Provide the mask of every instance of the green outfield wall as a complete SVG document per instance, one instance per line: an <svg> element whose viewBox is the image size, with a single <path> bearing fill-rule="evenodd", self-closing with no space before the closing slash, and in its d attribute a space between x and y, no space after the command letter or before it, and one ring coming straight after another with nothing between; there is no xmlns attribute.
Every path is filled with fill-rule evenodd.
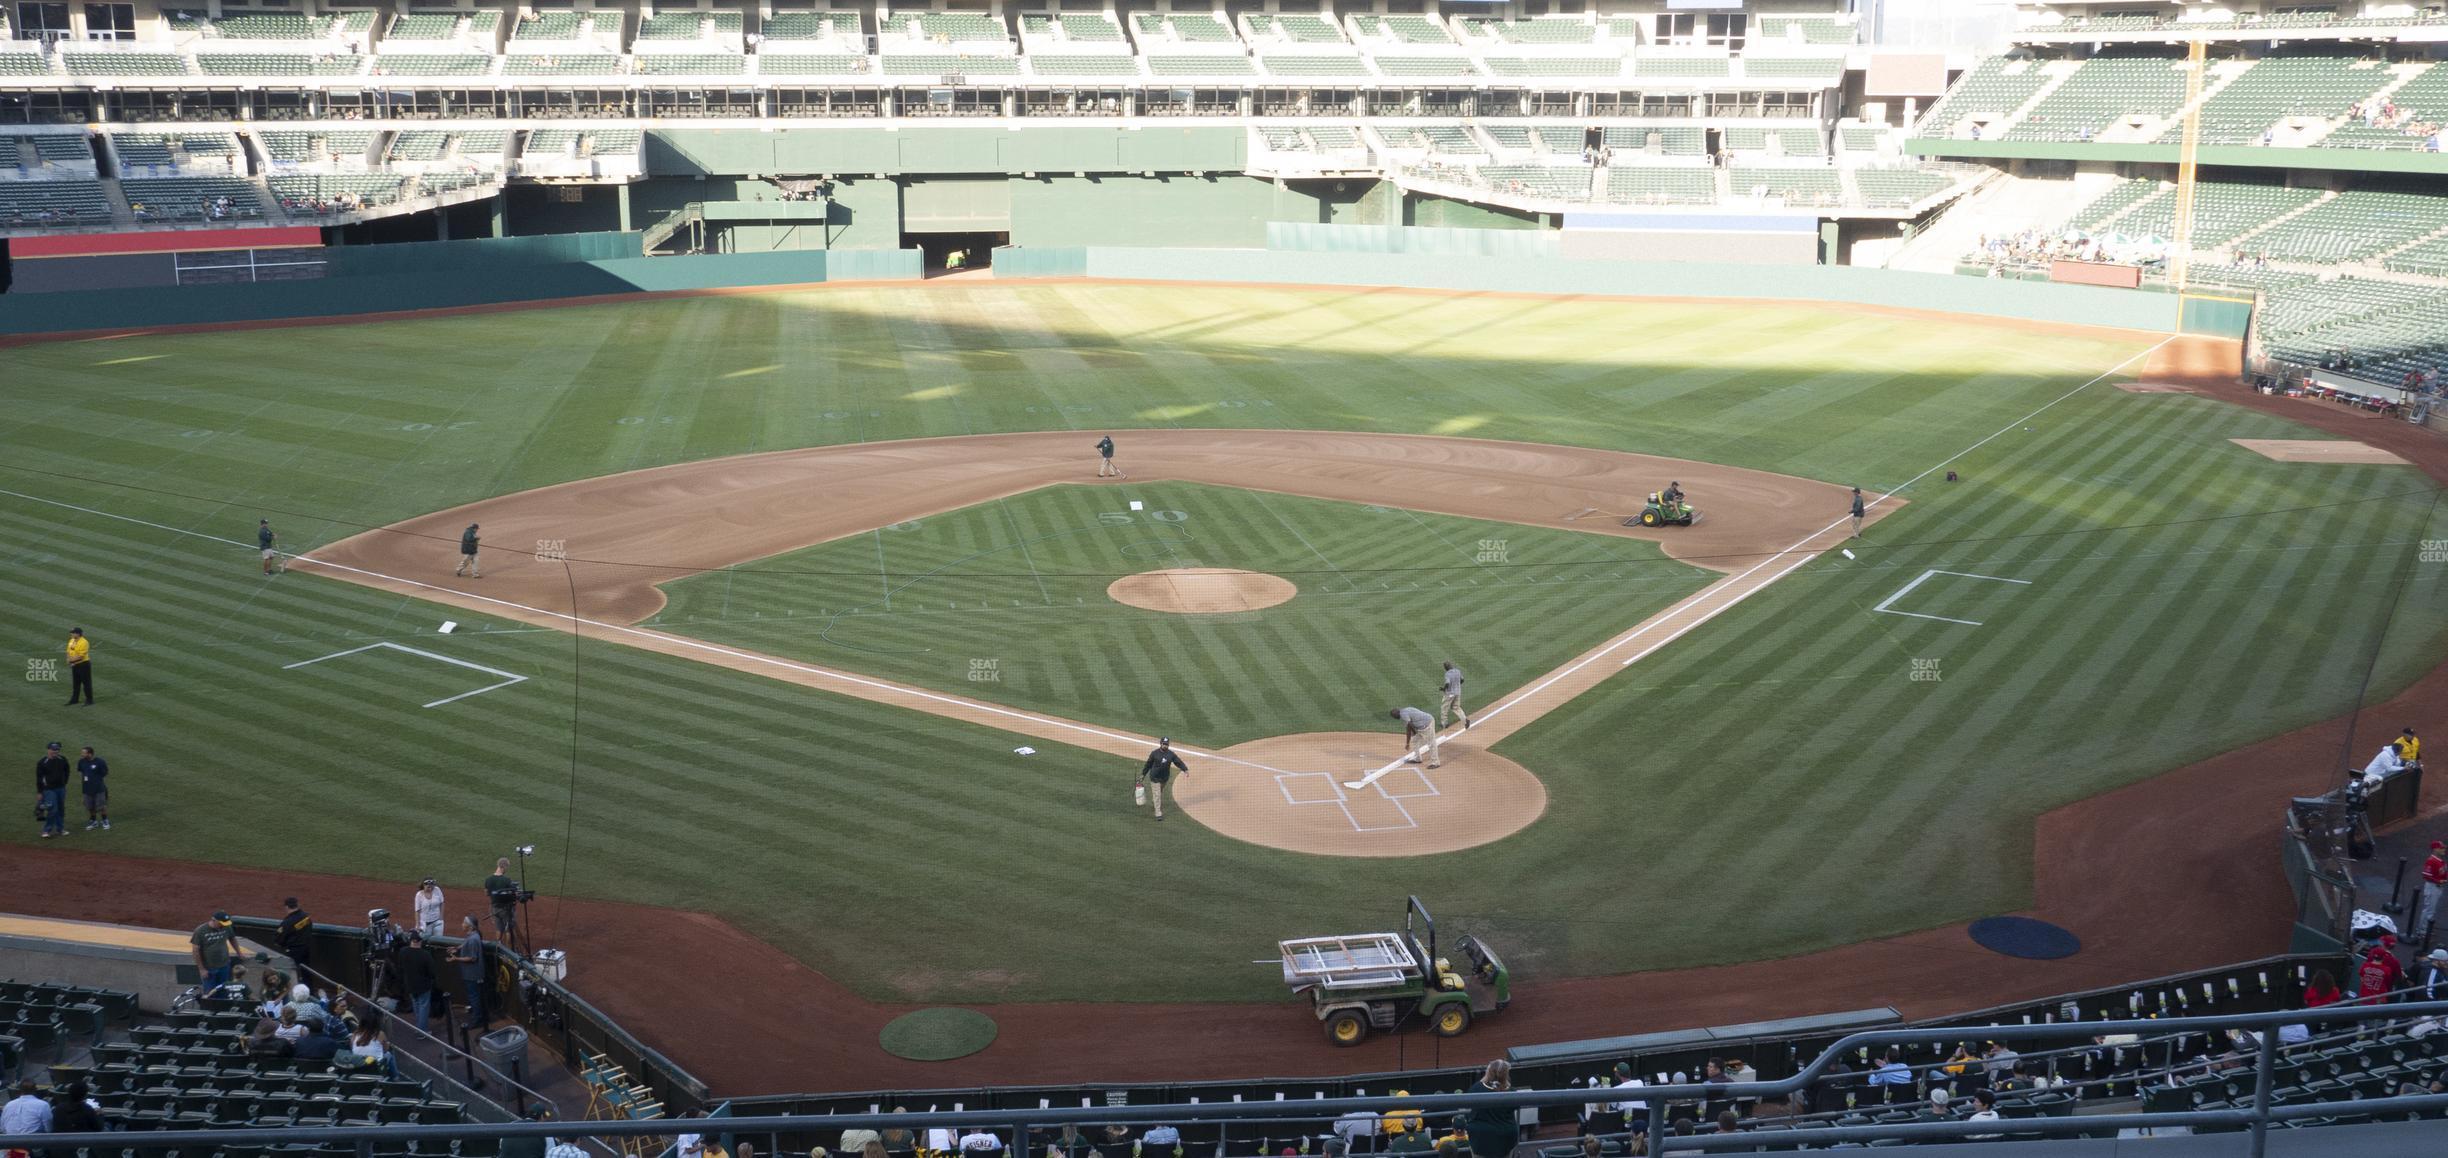
<svg viewBox="0 0 2448 1158"><path fill-rule="evenodd" d="M846 252L811 251L653 258L630 256L597 260L542 261L555 247L538 242L565 243L571 252L624 245L633 253L638 243L634 233L561 238L522 238L366 248L361 252L335 248L333 275L315 280L245 284L0 295L0 334L15 335L338 317L382 312L495 305L619 294L788 285L843 280L916 280L922 272L917 251L885 250Z"/></svg>

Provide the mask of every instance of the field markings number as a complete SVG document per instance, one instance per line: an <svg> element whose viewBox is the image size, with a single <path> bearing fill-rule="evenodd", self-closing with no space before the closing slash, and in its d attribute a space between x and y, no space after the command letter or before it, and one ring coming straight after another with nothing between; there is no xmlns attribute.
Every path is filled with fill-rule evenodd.
<svg viewBox="0 0 2448 1158"><path fill-rule="evenodd" d="M394 650L436 661L501 677L500 682L424 704L424 708L430 709L526 681L529 677L387 641L382 641L282 666L285 671L377 649Z"/></svg>
<svg viewBox="0 0 2448 1158"><path fill-rule="evenodd" d="M1930 578L1942 575L1969 579L2020 585L2032 585L2031 581L1929 568L1870 610L1874 612L1932 620L1970 626L1981 626L1982 622L1893 609L1891 605L1909 594Z"/></svg>

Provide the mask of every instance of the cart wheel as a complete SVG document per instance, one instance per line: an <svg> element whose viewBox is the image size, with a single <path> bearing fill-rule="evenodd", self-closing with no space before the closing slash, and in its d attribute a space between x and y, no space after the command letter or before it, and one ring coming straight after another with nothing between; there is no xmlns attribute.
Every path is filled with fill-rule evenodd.
<svg viewBox="0 0 2448 1158"><path fill-rule="evenodd" d="M1331 1042L1339 1046L1357 1045L1365 1036L1368 1027L1365 1020L1357 1011L1345 1010L1330 1015L1325 1024L1325 1032Z"/></svg>
<svg viewBox="0 0 2448 1158"><path fill-rule="evenodd" d="M1645 510L1640 517L1641 525L1653 527L1659 525L1660 518L1657 512L1653 510Z"/></svg>
<svg viewBox="0 0 2448 1158"><path fill-rule="evenodd" d="M1431 1027L1435 1035L1443 1037L1456 1037L1466 1031L1471 1021L1471 1011L1467 1005L1457 1002L1442 1007L1432 1016Z"/></svg>

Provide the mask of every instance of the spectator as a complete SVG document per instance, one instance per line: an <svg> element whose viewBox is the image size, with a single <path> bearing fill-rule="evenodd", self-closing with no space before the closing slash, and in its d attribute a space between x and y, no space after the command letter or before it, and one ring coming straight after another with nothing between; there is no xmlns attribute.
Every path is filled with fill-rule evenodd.
<svg viewBox="0 0 2448 1158"><path fill-rule="evenodd" d="M270 1018L258 1018L253 1030L243 1040L243 1049L250 1058L275 1058L291 1056L294 1051L294 1041L282 1039L280 1032L283 1024Z"/></svg>
<svg viewBox="0 0 2448 1158"><path fill-rule="evenodd" d="M232 976L232 956L234 935L230 915L224 911L216 911L208 921L198 926L191 935L191 944L194 960L200 975L199 987L209 993L230 983Z"/></svg>
<svg viewBox="0 0 2448 1158"><path fill-rule="evenodd" d="M957 1150L964 1155L985 1155L997 1153L1003 1149L1003 1145L998 1136L983 1130L972 1130L971 1132L960 1136L957 1143Z"/></svg>
<svg viewBox="0 0 2448 1158"><path fill-rule="evenodd" d="M1651 1128L1649 1106L1645 1099L1627 1098L1613 1103L1613 1109L1623 1128L1638 1133L1647 1133ZM1614 1072L1616 1079L1615 1089L1619 1091L1644 1088L1646 1083L1636 1075L1628 1063L1618 1063Z"/></svg>
<svg viewBox="0 0 2448 1158"><path fill-rule="evenodd" d="M1738 1133L1740 1129L1740 1120L1735 1111L1729 1109L1719 1113L1715 1121L1715 1132L1722 1135Z"/></svg>
<svg viewBox="0 0 2448 1158"><path fill-rule="evenodd" d="M2408 1000L2425 1001L2448 1000L2448 948L2433 948L2422 958L2419 970L2411 979L2415 988Z"/></svg>
<svg viewBox="0 0 2448 1158"><path fill-rule="evenodd" d="M427 937L438 937L444 935L444 894L436 879L429 876L423 880L420 888L414 895L412 902L417 931Z"/></svg>
<svg viewBox="0 0 2448 1158"><path fill-rule="evenodd" d="M2436 840L2430 843L2428 854L2421 867L2421 882L2419 914L2414 939L2417 944L2428 942L2434 933L2436 913L2444 887L2448 887L2448 843Z"/></svg>
<svg viewBox="0 0 2448 1158"><path fill-rule="evenodd" d="M329 1011L315 999L312 990L304 983L291 986L284 1009L294 1013L301 1024L307 1024L320 1028L329 1018Z"/></svg>
<svg viewBox="0 0 2448 1158"><path fill-rule="evenodd" d="M86 1082L80 1078L55 1091L52 1107L53 1114L49 1133L100 1133L108 1128Z"/></svg>
<svg viewBox="0 0 2448 1158"><path fill-rule="evenodd" d="M1975 1091L1972 1096L1974 1111L1967 1117L1966 1121L1995 1121L2001 1118L1995 1107L1996 1097L1991 1091L1985 1089ZM1975 1140L1995 1139L2002 1136L1997 1134L1970 1135Z"/></svg>
<svg viewBox="0 0 2448 1158"><path fill-rule="evenodd" d="M1982 1055L1984 1072L1990 1086L1994 1087L2003 1076L2013 1071L2020 1055L2004 1043L1988 1042Z"/></svg>
<svg viewBox="0 0 2448 1158"><path fill-rule="evenodd" d="M399 953L398 976L415 1016L417 1029L421 1033L428 1031L430 1011L435 998L437 981L435 962L422 932L412 931L408 936L405 948Z"/></svg>
<svg viewBox="0 0 2448 1158"><path fill-rule="evenodd" d="M705 1158L706 1150L704 1135L693 1130L693 1123L691 1131L682 1133L675 1137L673 1148L674 1158ZM698 1111L692 1109L684 1116L693 1119L700 1116Z"/></svg>
<svg viewBox="0 0 2448 1158"><path fill-rule="evenodd" d="M844 1153L863 1153L867 1145L872 1142L880 1144L881 1136L877 1131L870 1129L849 1129L842 1132L839 1143L839 1149ZM1076 1130L1072 1127L1066 1127L1066 1131L1075 1134ZM469 935L474 936L472 927Z"/></svg>
<svg viewBox="0 0 2448 1158"><path fill-rule="evenodd" d="M2324 968L2312 972L2308 979L2302 1001L2303 1008L2307 1010L2319 1009L2339 1003L2343 998L2331 973ZM2309 1040L2311 1035L2307 1025L2299 1023L2282 1026L2280 1032L2280 1042L2290 1044L2298 1044Z"/></svg>
<svg viewBox="0 0 2448 1158"><path fill-rule="evenodd" d="M367 1018L356 1027L347 1049L335 1055L336 1066L345 1069L380 1069L387 1073L390 1069L389 1053L382 1029L372 1018Z"/></svg>
<svg viewBox="0 0 2448 1158"><path fill-rule="evenodd" d="M2395 1000L2395 991L2405 984L2405 971L2395 952L2396 937L2384 934L2367 951L2357 971L2357 995L2361 1004L2379 1004Z"/></svg>
<svg viewBox="0 0 2448 1158"><path fill-rule="evenodd" d="M450 951L449 959L457 968L462 990L469 1006L469 1024L481 1031L490 1025L485 948L478 919L471 915L463 917L462 941ZM878 1138L875 1130L845 1131L842 1150L849 1153L863 1148L864 1142ZM853 1146L849 1140L852 1135L864 1135L859 1146Z"/></svg>
<svg viewBox="0 0 2448 1158"><path fill-rule="evenodd" d="M1470 1152L1474 1158L1507 1158L1520 1141L1518 1107L1508 1104L1474 1106L1466 1115L1465 1124ZM1511 1089L1511 1063L1499 1058L1489 1063L1471 1092L1482 1093L1507 1091Z"/></svg>
<svg viewBox="0 0 2448 1158"><path fill-rule="evenodd" d="M277 1038L288 1046L289 1051L293 1052L296 1046L303 1038L307 1029L299 1020L293 1011L285 1008L281 1011L274 1033Z"/></svg>
<svg viewBox="0 0 2448 1158"><path fill-rule="evenodd" d="M1912 1085L1914 1078L1911 1069L1901 1061L1899 1049L1890 1046L1868 1078L1868 1084L1873 1087Z"/></svg>
<svg viewBox="0 0 2448 1158"><path fill-rule="evenodd" d="M1170 1125L1159 1124L1146 1131L1142 1137L1142 1146L1141 1153L1144 1158L1150 1154L1149 1148L1161 1151L1179 1147L1180 1137L1178 1129Z"/></svg>
<svg viewBox="0 0 2448 1158"><path fill-rule="evenodd" d="M22 1079L17 1088L18 1096L0 1107L0 1135L22 1135L49 1133L53 1117L53 1110L50 1104L38 1096L35 1081Z"/></svg>

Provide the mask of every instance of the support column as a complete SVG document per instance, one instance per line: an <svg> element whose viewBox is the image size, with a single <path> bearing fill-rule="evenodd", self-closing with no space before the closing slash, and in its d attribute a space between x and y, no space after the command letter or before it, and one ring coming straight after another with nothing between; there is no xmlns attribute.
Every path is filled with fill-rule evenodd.
<svg viewBox="0 0 2448 1158"><path fill-rule="evenodd" d="M632 223L630 187L627 182L615 186L618 212L618 227L620 231L627 232L633 229Z"/></svg>
<svg viewBox="0 0 2448 1158"><path fill-rule="evenodd" d="M496 238L505 236L507 194L506 188L493 196L489 203L490 235Z"/></svg>

